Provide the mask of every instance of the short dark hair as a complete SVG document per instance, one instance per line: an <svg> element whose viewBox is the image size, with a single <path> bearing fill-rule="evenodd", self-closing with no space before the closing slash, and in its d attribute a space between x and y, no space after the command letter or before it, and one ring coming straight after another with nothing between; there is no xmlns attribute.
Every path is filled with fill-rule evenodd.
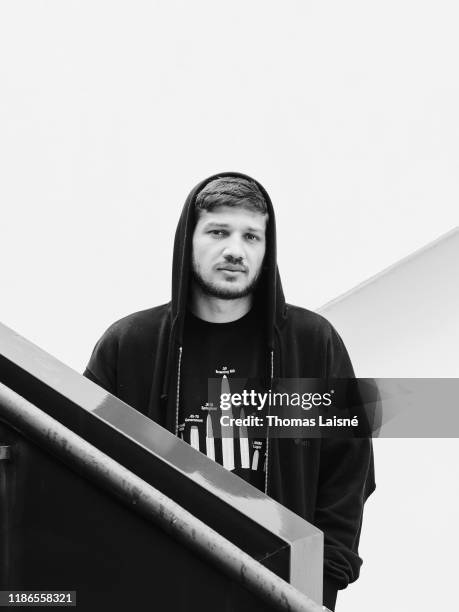
<svg viewBox="0 0 459 612"><path fill-rule="evenodd" d="M195 209L198 216L201 211L211 211L215 208L221 206L238 207L264 214L268 213L266 201L259 187L254 181L243 178L228 176L230 177L219 177L207 183L203 189L197 194L195 202Z"/></svg>

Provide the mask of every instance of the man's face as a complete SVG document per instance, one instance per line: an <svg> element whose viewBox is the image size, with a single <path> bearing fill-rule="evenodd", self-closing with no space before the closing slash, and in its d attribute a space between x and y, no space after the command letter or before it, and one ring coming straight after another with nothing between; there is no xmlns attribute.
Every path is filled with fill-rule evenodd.
<svg viewBox="0 0 459 612"><path fill-rule="evenodd" d="M201 211L193 236L192 268L194 279L203 291L208 295L223 299L235 299L249 295L254 289L262 267L266 244L265 235L268 215L238 207L219 206L212 211Z"/></svg>

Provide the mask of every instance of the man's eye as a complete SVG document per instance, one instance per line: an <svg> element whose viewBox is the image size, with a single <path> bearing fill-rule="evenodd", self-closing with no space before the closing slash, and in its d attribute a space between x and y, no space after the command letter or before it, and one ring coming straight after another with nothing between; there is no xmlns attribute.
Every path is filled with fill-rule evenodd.
<svg viewBox="0 0 459 612"><path fill-rule="evenodd" d="M225 235L225 231L223 230L212 230L208 233L217 237L221 237Z"/></svg>
<svg viewBox="0 0 459 612"><path fill-rule="evenodd" d="M255 234L248 233L247 235L246 233L246 238L250 241L257 241L259 239L258 236L254 235Z"/></svg>

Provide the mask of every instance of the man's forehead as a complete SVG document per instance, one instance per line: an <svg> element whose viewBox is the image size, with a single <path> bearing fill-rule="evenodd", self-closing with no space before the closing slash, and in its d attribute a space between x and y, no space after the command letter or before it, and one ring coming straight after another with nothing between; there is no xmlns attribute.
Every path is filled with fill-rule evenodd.
<svg viewBox="0 0 459 612"><path fill-rule="evenodd" d="M211 225L216 225L229 227L237 225L240 226L246 226L253 229L261 230L265 230L267 223L268 215L255 211L240 207L219 206L210 211L206 210L200 211L199 224L204 226Z"/></svg>

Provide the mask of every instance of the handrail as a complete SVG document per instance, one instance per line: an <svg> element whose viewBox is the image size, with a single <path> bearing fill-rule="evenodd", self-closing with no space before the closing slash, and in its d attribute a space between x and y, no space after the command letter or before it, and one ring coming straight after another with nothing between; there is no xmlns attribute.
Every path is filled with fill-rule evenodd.
<svg viewBox="0 0 459 612"><path fill-rule="evenodd" d="M0 382L0 419L35 442L40 444L102 487L115 495L136 511L157 524L165 531L214 565L275 608L292 612L323 612L323 607L315 602L269 570L165 495L29 402Z"/></svg>

